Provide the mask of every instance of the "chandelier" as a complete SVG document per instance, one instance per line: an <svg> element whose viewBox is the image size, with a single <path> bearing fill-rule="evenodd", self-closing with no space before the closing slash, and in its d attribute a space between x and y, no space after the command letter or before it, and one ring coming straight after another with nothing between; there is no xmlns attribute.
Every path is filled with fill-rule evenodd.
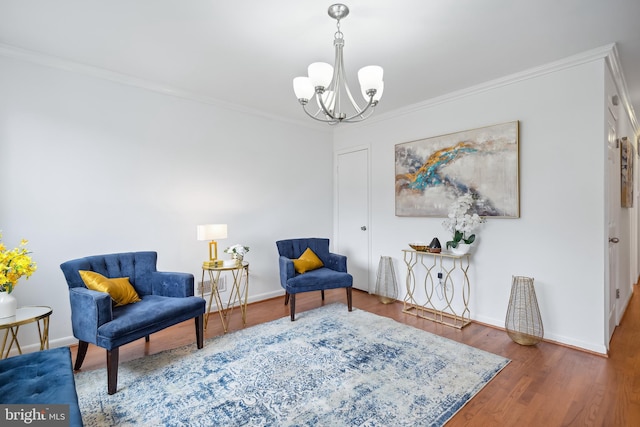
<svg viewBox="0 0 640 427"><path fill-rule="evenodd" d="M297 77L292 80L295 94L307 115L316 120L332 124L336 124L344 122L359 122L369 117L378 103L382 95L384 86L382 67L373 65L362 68L357 72L363 98L367 104L362 107L356 102L349 88L344 68L343 53L344 41L343 34L340 30L340 21L349 14L348 6L341 4L334 4L328 8L328 15L337 21L337 31L334 36L335 57L334 66L323 62L312 63L308 68L308 77ZM309 112L309 101L315 96L317 110Z"/></svg>

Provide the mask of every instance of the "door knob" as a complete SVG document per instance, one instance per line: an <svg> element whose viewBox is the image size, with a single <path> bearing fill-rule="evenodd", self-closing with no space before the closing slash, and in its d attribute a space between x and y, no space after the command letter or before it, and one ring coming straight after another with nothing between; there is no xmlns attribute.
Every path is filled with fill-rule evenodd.
<svg viewBox="0 0 640 427"><path fill-rule="evenodd" d="M609 242L612 243L619 243L619 238L615 237L611 238L609 238Z"/></svg>
<svg viewBox="0 0 640 427"><path fill-rule="evenodd" d="M365 226L361 226L361 230L364 231L368 230L367 229L367 227Z"/></svg>

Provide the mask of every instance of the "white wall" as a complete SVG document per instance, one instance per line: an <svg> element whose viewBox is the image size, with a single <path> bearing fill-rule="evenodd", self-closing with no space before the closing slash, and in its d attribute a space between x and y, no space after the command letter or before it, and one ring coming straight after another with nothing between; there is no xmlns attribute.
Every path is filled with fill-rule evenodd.
<svg viewBox="0 0 640 427"><path fill-rule="evenodd" d="M21 282L15 292L20 305L52 305L51 346L72 343L67 287L58 265L63 261L84 255L133 250L157 250L160 270L187 271L200 278L200 264L207 254L207 243L195 240L195 225L210 222L229 223L229 239L220 242L220 249L237 242L251 246L251 301L280 294L275 245L276 239L306 235L332 235L332 153L356 146L369 145L372 165L372 207L371 218L373 278L380 255L394 256L401 285L405 274L400 252L411 241L449 240L439 218L396 218L394 211L394 144L514 120L520 120L520 169L521 219L492 219L481 229L471 271L471 318L503 327L512 275L534 276L547 339L605 353L603 284L605 279L603 97L605 74L604 59L588 61L454 94L356 125L336 127L333 136L326 130L303 127L254 114L162 94L0 56L0 181L3 185L0 218L5 243L10 246L27 237L39 268L31 280ZM20 334L24 349L35 348L35 328L23 327Z"/></svg>
<svg viewBox="0 0 640 427"><path fill-rule="evenodd" d="M332 229L332 134L250 114L26 62L0 56L0 181L1 185L0 224L5 244L10 248L26 237L39 270L28 280L21 281L14 293L20 305L51 305L50 337L52 346L68 344L72 339L67 286L58 264L75 257L114 252L144 250L158 251L158 270L192 272L199 280L201 262L208 257L208 242L196 241L196 224L228 223L230 237L219 242L219 251L236 242L250 246L250 300L261 299L281 294L275 240L309 235L330 236ZM20 328L22 348L28 351L36 346L35 325Z"/></svg>
<svg viewBox="0 0 640 427"><path fill-rule="evenodd" d="M503 327L509 298L512 274L534 277L546 338L605 354L603 285L604 281L604 166L605 162L603 105L605 62L600 59L525 77L491 87L487 86L424 103L401 113L369 120L357 126L336 128L333 147L336 151L367 143L370 147L372 162L372 260L384 255L395 257L401 288L406 271L401 252L412 241L429 241L436 236L444 243L449 237L441 225L443 218L411 218L394 216L394 146L399 143L516 120L520 120L520 195L521 217L517 219L489 219L480 231L471 269L471 317L479 321Z"/></svg>

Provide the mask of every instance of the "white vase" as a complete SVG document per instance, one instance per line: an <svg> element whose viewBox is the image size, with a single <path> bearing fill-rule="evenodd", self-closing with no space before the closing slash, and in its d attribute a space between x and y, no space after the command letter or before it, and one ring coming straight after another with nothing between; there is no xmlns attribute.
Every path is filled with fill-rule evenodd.
<svg viewBox="0 0 640 427"><path fill-rule="evenodd" d="M0 318L6 318L11 317L16 315L17 304L17 300L14 296L7 292L0 292Z"/></svg>
<svg viewBox="0 0 640 427"><path fill-rule="evenodd" d="M236 264L238 265L242 265L243 259L243 255L238 253L232 253L232 259L236 260Z"/></svg>
<svg viewBox="0 0 640 427"><path fill-rule="evenodd" d="M456 255L464 255L468 253L472 245L461 242L457 244L457 248L451 247L451 252Z"/></svg>

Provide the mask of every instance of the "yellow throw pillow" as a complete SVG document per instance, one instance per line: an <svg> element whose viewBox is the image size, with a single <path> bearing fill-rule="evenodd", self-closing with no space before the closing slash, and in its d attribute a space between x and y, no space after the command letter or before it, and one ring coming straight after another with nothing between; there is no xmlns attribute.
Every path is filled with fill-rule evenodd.
<svg viewBox="0 0 640 427"><path fill-rule="evenodd" d="M129 281L129 277L115 278L108 278L98 273L91 271L81 271L79 273L83 281L87 287L92 290L108 293L116 303L116 306L120 306L141 301L137 293Z"/></svg>
<svg viewBox="0 0 640 427"><path fill-rule="evenodd" d="M317 255L308 247L303 254L297 259L293 260L295 270L300 274L320 268L324 266L323 262L319 259Z"/></svg>

